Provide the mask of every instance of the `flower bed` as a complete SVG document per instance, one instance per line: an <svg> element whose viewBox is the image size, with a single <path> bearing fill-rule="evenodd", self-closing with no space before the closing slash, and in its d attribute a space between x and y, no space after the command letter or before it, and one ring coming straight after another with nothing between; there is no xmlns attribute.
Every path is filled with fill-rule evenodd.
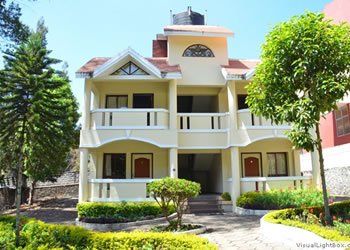
<svg viewBox="0 0 350 250"><path fill-rule="evenodd" d="M319 206L303 208L286 209L272 212L268 214L264 217L266 221L273 223L280 224L302 228L310 231L326 239L333 241L350 241L350 201L346 201L339 203L337 203L330 205L330 210L332 217L334 226L326 225L324 218L324 210L323 206Z"/></svg>
<svg viewBox="0 0 350 250"><path fill-rule="evenodd" d="M287 208L291 208L323 205L323 200L322 191L318 190L313 186L309 186L305 189L297 189L289 188L287 189L273 190L265 192L248 192L243 194L237 199L236 204L238 206L246 209L265 210L275 210Z"/></svg>
<svg viewBox="0 0 350 250"><path fill-rule="evenodd" d="M157 203L153 202L142 202L138 203L132 202L106 203L98 202L85 202L77 204L77 208L79 221L87 223L98 223L102 224L115 223L122 223L154 219L162 216L162 210ZM174 213L175 211L174 205L170 204L170 213Z"/></svg>
<svg viewBox="0 0 350 250"><path fill-rule="evenodd" d="M48 224L42 222L34 219L29 219L23 218L21 228L20 226L21 247L25 249L79 249L178 249L218 249L215 245L211 243L207 240L194 235L175 235L171 233L148 233L144 232L122 233L102 233L92 232L76 226L67 226ZM0 249L15 249L15 217L3 216L0 219Z"/></svg>

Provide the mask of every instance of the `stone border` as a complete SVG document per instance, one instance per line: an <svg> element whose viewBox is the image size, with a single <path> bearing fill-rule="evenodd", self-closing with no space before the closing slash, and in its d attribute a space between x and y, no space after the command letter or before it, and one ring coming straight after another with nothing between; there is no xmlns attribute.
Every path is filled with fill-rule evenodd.
<svg viewBox="0 0 350 250"><path fill-rule="evenodd" d="M338 244L323 238L307 230L295 227L279 224L272 223L265 221L265 216L260 219L260 231L265 237L277 242L285 244L293 248L302 249L307 249L312 248L311 245L318 244L319 248L326 249L330 248L322 248L322 244L329 244L325 246L330 246L330 244ZM338 248L334 247L330 249L344 249L342 248ZM299 246L298 247L297 243L304 244Z"/></svg>
<svg viewBox="0 0 350 250"><path fill-rule="evenodd" d="M92 223L87 223L79 221L79 218L76 218L76 220L75 224L88 230L102 232L108 232L118 230L120 230L135 226L139 226L148 224L157 223L162 223L166 221L166 217L160 217L162 218L157 218L150 220L145 220L132 222L120 223L110 223L106 224ZM173 219L178 215L175 213L171 215L170 214L169 219Z"/></svg>
<svg viewBox="0 0 350 250"><path fill-rule="evenodd" d="M259 210L247 209L239 207L236 206L234 210L234 213L238 215L252 215L261 216L273 211L277 211L275 210Z"/></svg>
<svg viewBox="0 0 350 250"><path fill-rule="evenodd" d="M178 232L173 233L175 234L194 234L196 235L206 232L206 228L207 229L205 225L201 224L195 224L193 225L200 226L200 228L194 229L188 231Z"/></svg>

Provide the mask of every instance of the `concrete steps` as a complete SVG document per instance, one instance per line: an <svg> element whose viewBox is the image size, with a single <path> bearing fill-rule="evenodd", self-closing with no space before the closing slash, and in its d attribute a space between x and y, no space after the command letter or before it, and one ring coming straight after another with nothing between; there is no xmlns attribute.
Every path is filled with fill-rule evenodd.
<svg viewBox="0 0 350 250"><path fill-rule="evenodd" d="M188 213L196 213L194 214L203 213L223 213L224 211L222 208L220 200L222 198L218 195L200 195L200 196L188 200L187 206L188 208Z"/></svg>

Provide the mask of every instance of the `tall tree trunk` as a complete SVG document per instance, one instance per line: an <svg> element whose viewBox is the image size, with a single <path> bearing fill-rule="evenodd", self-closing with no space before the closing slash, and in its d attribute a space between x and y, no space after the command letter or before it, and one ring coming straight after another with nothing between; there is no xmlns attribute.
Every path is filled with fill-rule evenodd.
<svg viewBox="0 0 350 250"><path fill-rule="evenodd" d="M324 166L324 161L322 148L320 135L319 124L316 125L317 144L317 148L319 155L320 171L322 186L323 195L325 214L325 221L330 225L332 225L332 223L329 206L328 203L328 198L326 184Z"/></svg>
<svg viewBox="0 0 350 250"><path fill-rule="evenodd" d="M35 187L37 182L36 180L33 180L31 184L28 203L30 205L32 205L34 202Z"/></svg>
<svg viewBox="0 0 350 250"><path fill-rule="evenodd" d="M16 227L15 231L16 237L16 246L19 247L20 243L20 233L19 235L20 227L20 222L21 224L20 217L20 210L22 195L22 177L23 167L24 161L23 163L23 159L20 155L18 170L17 168L17 176L16 195Z"/></svg>

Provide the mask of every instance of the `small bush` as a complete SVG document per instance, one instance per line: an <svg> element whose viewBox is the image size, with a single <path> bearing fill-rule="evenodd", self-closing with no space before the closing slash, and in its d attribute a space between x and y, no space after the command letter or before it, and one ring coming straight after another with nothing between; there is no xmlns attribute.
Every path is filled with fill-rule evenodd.
<svg viewBox="0 0 350 250"><path fill-rule="evenodd" d="M193 235L175 235L171 233L149 233L145 232L121 233L107 233L89 232L88 230L75 226L67 226L48 224L42 222L34 219L25 219L25 223L21 227L20 235L21 241L20 249L39 249L43 250L50 249L73 249L77 250L94 249L217 249L217 247L206 239ZM15 217L6 217L4 216L0 218L0 249L5 249L10 250L15 249Z"/></svg>
<svg viewBox="0 0 350 250"><path fill-rule="evenodd" d="M221 196L224 200L229 201L233 200L232 199L231 196L229 192L224 192Z"/></svg>
<svg viewBox="0 0 350 250"><path fill-rule="evenodd" d="M81 218L95 219L98 218L103 219L107 222L123 222L134 221L144 217L157 217L162 214L162 210L156 202L142 202L138 203L132 202L108 203L96 202L84 202L77 204L78 217ZM169 204L169 209L172 214L175 210L174 204Z"/></svg>
<svg viewBox="0 0 350 250"><path fill-rule="evenodd" d="M328 226L323 226L322 223L324 212L324 206L317 206L315 207L295 208L291 209L287 209L271 212L267 214L264 218L264 220L273 223L280 224L302 228L310 231L322 237L332 241L350 241L350 237L345 235L348 226L343 227L336 222L334 227ZM340 203L335 203L329 206L331 215L334 218L342 218L345 222L350 219L350 201L345 201Z"/></svg>
<svg viewBox="0 0 350 250"><path fill-rule="evenodd" d="M313 186L309 186L305 189L294 189L290 188L285 190L284 189L267 191L268 192L248 192L243 194L237 199L236 204L237 206L246 208L255 209L280 209L297 207L314 206L323 205L323 196L322 191L318 190Z"/></svg>
<svg viewBox="0 0 350 250"><path fill-rule="evenodd" d="M169 212L169 204L173 203L175 207L177 215L177 227L181 229L182 221L182 217L185 211L185 203L188 198L196 197L200 192L200 184L183 179L171 178L167 177L160 180L153 181L147 185L147 190L152 196L156 201L162 209L163 213L168 220L169 224L171 224L168 218Z"/></svg>

